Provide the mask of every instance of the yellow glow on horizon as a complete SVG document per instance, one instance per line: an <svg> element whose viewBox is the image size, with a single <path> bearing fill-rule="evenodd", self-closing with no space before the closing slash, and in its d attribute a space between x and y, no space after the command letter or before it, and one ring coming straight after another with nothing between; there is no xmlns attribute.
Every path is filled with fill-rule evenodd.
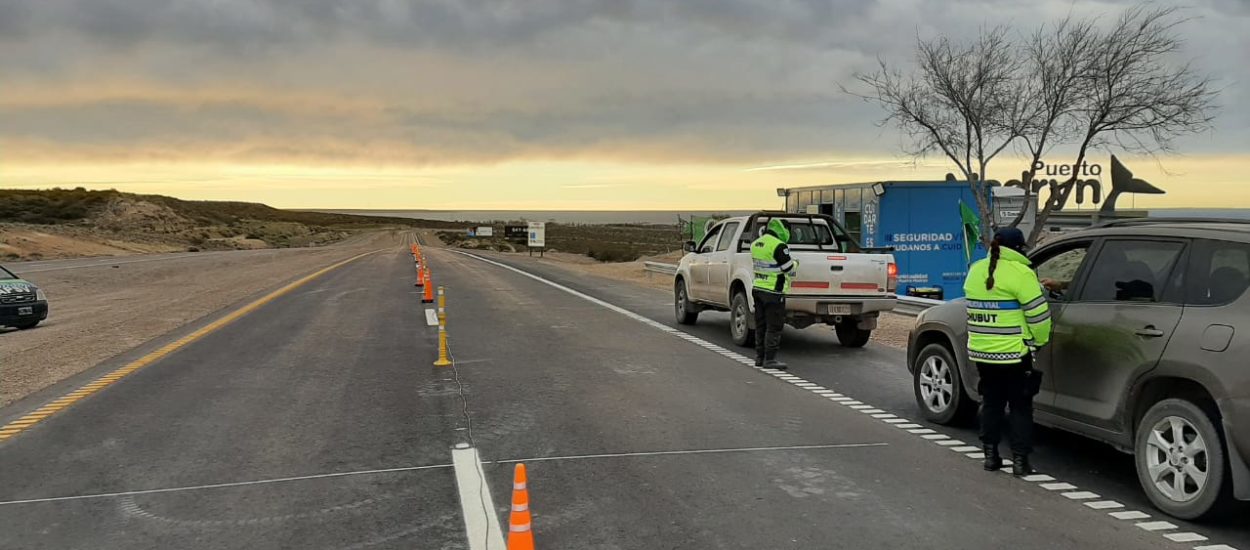
<svg viewBox="0 0 1250 550"><path fill-rule="evenodd" d="M776 208L779 204L775 188L888 180L938 180L951 169L936 158L913 164L897 158L858 158L833 160L787 159L765 165L705 164L652 164L583 160L518 161L486 165L410 166L311 166L292 163L247 164L197 163L0 163L0 186L11 188L81 187L173 196L193 200L236 200L265 203L280 208L326 208L476 210L699 210ZM1250 190L1241 181L1250 168L1250 155L1196 156L1165 158L1161 165L1150 159L1123 159L1136 176L1167 190L1166 196L1125 196L1120 208L1205 207L1250 207ZM1004 180L1009 167L1023 164L1019 159L1000 159L991 175ZM1104 193L1109 192L1109 168L1103 159L1093 159L1103 163Z"/></svg>

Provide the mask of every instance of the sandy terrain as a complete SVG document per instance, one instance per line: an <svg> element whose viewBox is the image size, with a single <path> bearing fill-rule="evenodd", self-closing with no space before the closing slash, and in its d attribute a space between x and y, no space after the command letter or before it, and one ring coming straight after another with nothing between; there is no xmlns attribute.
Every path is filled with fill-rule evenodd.
<svg viewBox="0 0 1250 550"><path fill-rule="evenodd" d="M0 224L0 259L11 259L16 257L38 259L69 258L91 256L113 256L144 253L185 251L185 248L165 244L129 242L124 240L106 238L87 230L52 226L34 227L10 224Z"/></svg>
<svg viewBox="0 0 1250 550"><path fill-rule="evenodd" d="M34 329L24 331L0 330L0 406L80 372L147 341L231 305L252 294L278 286L334 262L370 250L400 246L411 241L411 232L393 231L354 236L338 244L319 248L296 248L230 252L183 259L75 269L41 271L28 276L47 291L52 313L47 321Z"/></svg>
<svg viewBox="0 0 1250 550"><path fill-rule="evenodd" d="M652 261L677 264L683 253L677 252L665 255L643 258L636 262L613 263L602 263L583 255L569 254L556 252L547 254L539 261L579 273L604 277L653 288L667 290L672 288L672 277L663 274L646 272L643 268L643 261ZM901 349L906 349L908 335L914 321L912 317L888 313L880 317L878 327L872 334L872 342Z"/></svg>

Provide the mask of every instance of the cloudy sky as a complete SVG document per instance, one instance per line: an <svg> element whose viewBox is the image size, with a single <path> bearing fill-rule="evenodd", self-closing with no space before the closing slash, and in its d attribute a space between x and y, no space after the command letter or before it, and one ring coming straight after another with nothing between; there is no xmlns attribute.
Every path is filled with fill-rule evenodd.
<svg viewBox="0 0 1250 550"><path fill-rule="evenodd" d="M263 0L0 0L0 187L88 186L198 198L256 200L284 207L415 208L698 209L776 206L775 187L841 182L939 178L952 168L936 157L914 162L900 154L901 137L892 129L877 127L880 111L838 90L879 57L906 64L917 36L970 34L986 24L1009 23L1026 30L1071 11L1113 17L1130 2L1036 0ZM1150 205L1198 206L1250 202L1245 176L1250 170L1250 3L1245 0L1190 0L1181 31L1194 64L1218 79L1221 109L1214 131L1181 140L1182 156L1130 160L1133 170L1171 192ZM1004 159L989 176L1006 178L1022 169L1017 159Z"/></svg>

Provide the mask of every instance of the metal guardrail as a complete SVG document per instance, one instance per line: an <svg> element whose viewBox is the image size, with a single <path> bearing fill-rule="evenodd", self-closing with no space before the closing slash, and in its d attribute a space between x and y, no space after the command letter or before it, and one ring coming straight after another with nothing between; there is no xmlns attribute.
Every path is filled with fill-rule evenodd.
<svg viewBox="0 0 1250 550"><path fill-rule="evenodd" d="M676 264L671 264L659 262L645 261L644 264L644 271L669 275L676 275L678 267Z"/></svg>
<svg viewBox="0 0 1250 550"><path fill-rule="evenodd" d="M937 306L945 303L946 301L907 296L899 296L896 306L892 311L897 314L912 316L916 316L923 311L931 307Z"/></svg>
<svg viewBox="0 0 1250 550"><path fill-rule="evenodd" d="M892 311L897 314L909 316L915 316L926 309L946 303L944 301L924 298L905 296L900 296L895 307ZM644 271L651 273L655 273L669 275L676 275L678 265L659 262L644 261Z"/></svg>

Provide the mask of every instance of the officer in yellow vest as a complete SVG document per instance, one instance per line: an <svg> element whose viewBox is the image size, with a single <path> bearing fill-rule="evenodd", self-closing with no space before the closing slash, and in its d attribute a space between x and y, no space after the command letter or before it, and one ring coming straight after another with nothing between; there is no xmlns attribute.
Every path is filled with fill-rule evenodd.
<svg viewBox="0 0 1250 550"><path fill-rule="evenodd" d="M790 288L792 276L799 264L790 257L787 243L791 235L785 221L775 218L770 220L759 238L751 244L754 274L752 297L754 302L755 342L756 352L755 365L784 371L788 365L776 359L785 322L785 294Z"/></svg>
<svg viewBox="0 0 1250 550"><path fill-rule="evenodd" d="M976 364L980 378L978 390L982 398L980 416L980 435L985 455L984 468L993 472L1004 465L998 449L1008 406L1010 410L1014 476L1033 474L1028 457L1032 450L1033 398L1040 389L1041 373L1032 369L1033 351L1049 343L1051 331L1050 313L1043 288L1025 255L1026 239L1018 228L1002 228L997 231L991 244L989 257L970 266L964 289L967 302L968 356Z"/></svg>

